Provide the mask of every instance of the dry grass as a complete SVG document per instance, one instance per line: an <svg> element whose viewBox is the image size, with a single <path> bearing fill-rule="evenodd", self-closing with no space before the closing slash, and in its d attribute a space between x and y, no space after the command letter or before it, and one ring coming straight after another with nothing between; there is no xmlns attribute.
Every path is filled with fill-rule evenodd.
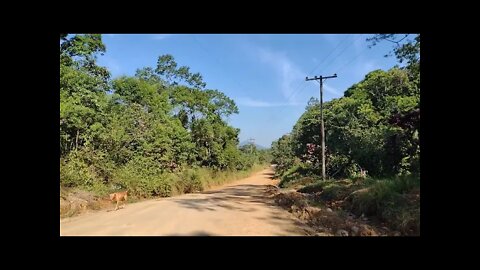
<svg viewBox="0 0 480 270"><path fill-rule="evenodd" d="M109 209L114 209L114 204L105 196L96 195L93 191L87 191L76 188L70 188L60 187L60 218L72 217L90 211ZM212 173L212 171L205 169L201 169L197 171L192 171L187 173L186 177L196 180L186 188L186 183L180 178L175 179L172 196L192 192L207 190L214 187L222 185L229 182L245 178L265 168L265 166L260 166L258 165L247 171L233 172L224 172ZM150 198L139 197L132 194L129 198L128 204L145 200Z"/></svg>

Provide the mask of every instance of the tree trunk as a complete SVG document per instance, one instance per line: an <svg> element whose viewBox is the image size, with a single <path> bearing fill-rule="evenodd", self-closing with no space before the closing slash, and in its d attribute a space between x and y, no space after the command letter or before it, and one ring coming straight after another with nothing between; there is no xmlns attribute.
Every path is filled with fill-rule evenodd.
<svg viewBox="0 0 480 270"><path fill-rule="evenodd" d="M77 130L76 141L76 149L78 149L78 144L79 130Z"/></svg>

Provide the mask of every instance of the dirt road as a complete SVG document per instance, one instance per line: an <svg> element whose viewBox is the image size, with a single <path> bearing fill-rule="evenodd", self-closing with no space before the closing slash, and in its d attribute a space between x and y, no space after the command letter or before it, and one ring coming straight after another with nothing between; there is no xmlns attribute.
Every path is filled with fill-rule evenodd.
<svg viewBox="0 0 480 270"><path fill-rule="evenodd" d="M245 236L283 236L306 235L308 229L291 214L274 205L266 193L268 186L273 184L271 169L266 169L250 177L201 193L181 195L176 197L156 199L127 205L118 211L110 211L104 210L76 217L60 220L60 235L65 236L75 235L92 236Z"/></svg>

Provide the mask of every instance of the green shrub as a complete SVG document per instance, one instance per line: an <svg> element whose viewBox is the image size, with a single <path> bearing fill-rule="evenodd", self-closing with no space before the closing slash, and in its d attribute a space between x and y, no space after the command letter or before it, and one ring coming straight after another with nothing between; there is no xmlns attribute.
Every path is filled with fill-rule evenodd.
<svg viewBox="0 0 480 270"><path fill-rule="evenodd" d="M353 188L349 185L342 184L337 182L338 181L332 181L331 183L327 184L323 187L323 191L320 196L321 196L321 198L328 201L333 200L342 200L348 196L353 190Z"/></svg>
<svg viewBox="0 0 480 270"><path fill-rule="evenodd" d="M203 187L202 178L204 179L203 174L199 173L199 169L187 169L182 172L181 177L182 193L192 193L198 191L203 191Z"/></svg>
<svg viewBox="0 0 480 270"><path fill-rule="evenodd" d="M93 188L94 185L97 185L103 182L103 179L97 174L95 169L93 165L88 164L73 151L66 159L60 159L60 182L62 186L69 187L82 187Z"/></svg>
<svg viewBox="0 0 480 270"><path fill-rule="evenodd" d="M317 179L316 175L317 173L316 169L311 166L310 164L304 163L301 163L294 165L286 171L283 175L279 184L280 187L285 187L292 186L293 184L297 184L300 182L296 180L302 179L300 180L305 184L311 183L316 179Z"/></svg>
<svg viewBox="0 0 480 270"><path fill-rule="evenodd" d="M152 197L153 196L168 197L172 195L173 191L173 183L174 183L170 177L164 174L165 175L159 175L155 177L150 178L148 182L148 191Z"/></svg>
<svg viewBox="0 0 480 270"><path fill-rule="evenodd" d="M326 186L330 185L334 182L332 180L329 180L325 181L318 181L312 184L308 185L305 186L299 189L298 192L305 193L311 193L322 192Z"/></svg>
<svg viewBox="0 0 480 270"><path fill-rule="evenodd" d="M351 211L359 215L364 214L368 216L375 216L388 223L395 228L405 233L415 232L419 232L420 224L420 203L415 194L419 189L420 179L412 176L404 176L402 177L396 177L392 179L378 180L370 180L367 182L369 185L365 192L359 192L354 195L349 206Z"/></svg>
<svg viewBox="0 0 480 270"><path fill-rule="evenodd" d="M172 192L172 184L169 179L162 170L157 162L156 162L151 158L139 157L135 157L115 172L113 183L120 187L120 189L129 189L133 195L146 198L153 196L170 196Z"/></svg>

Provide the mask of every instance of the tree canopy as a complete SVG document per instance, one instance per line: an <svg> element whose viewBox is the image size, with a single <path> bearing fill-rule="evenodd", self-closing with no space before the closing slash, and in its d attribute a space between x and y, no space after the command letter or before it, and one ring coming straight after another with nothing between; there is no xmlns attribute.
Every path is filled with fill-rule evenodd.
<svg viewBox="0 0 480 270"><path fill-rule="evenodd" d="M238 137L240 130L229 125L226 120L230 115L239 113L238 108L233 100L217 89L208 89L200 73L192 73L188 66L179 66L172 55L159 55L156 67L143 67L136 70L135 76L122 76L111 80L109 70L97 64L97 56L107 51L100 34L79 34L77 35L60 35L60 144L61 184L73 186L83 186L90 189L106 187L112 184L134 187L138 192L148 190L150 195L156 194L154 190L161 189L167 193L165 182L170 189L174 183L165 174L178 170L203 167L218 171L247 169L259 162L258 153L252 155L238 148Z"/></svg>
<svg viewBox="0 0 480 270"><path fill-rule="evenodd" d="M345 91L344 96L324 103L327 177L346 177L357 173L361 168L368 170L372 176L385 176L403 174L419 174L420 85L419 63L420 59L420 34L413 40L395 47L393 51L400 62L406 61L407 65L401 68L395 67L387 71L377 70L371 72L361 81L353 85ZM272 144L272 154L281 174L287 170L295 163L295 159L312 164L313 170L319 170L319 154L321 142L320 131L320 112L318 100L312 98L304 113L294 126L290 135L285 135ZM382 41L391 39L394 35L377 35L370 40L374 45Z"/></svg>

